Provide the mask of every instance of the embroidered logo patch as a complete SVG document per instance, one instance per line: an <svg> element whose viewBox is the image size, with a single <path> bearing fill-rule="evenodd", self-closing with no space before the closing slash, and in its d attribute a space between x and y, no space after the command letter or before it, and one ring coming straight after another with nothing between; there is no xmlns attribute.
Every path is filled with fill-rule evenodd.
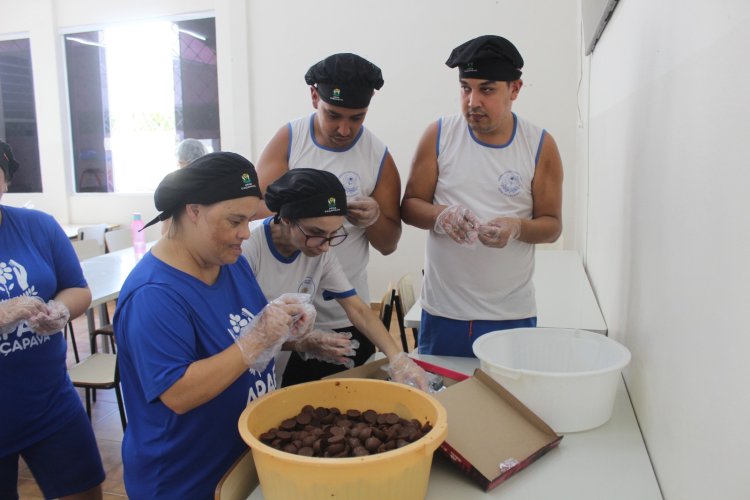
<svg viewBox="0 0 750 500"><path fill-rule="evenodd" d="M515 197L521 192L521 177L519 173L513 170L509 170L500 175L498 179L499 184L498 188L500 192L507 196Z"/></svg>
<svg viewBox="0 0 750 500"><path fill-rule="evenodd" d="M298 292L301 293L313 295L315 291L315 284L312 277L308 275L301 283L298 289Z"/></svg>
<svg viewBox="0 0 750 500"><path fill-rule="evenodd" d="M345 190L347 197L351 197L355 196L359 194L360 188L360 178L358 174L354 172L348 171L339 175L339 179L343 186Z"/></svg>

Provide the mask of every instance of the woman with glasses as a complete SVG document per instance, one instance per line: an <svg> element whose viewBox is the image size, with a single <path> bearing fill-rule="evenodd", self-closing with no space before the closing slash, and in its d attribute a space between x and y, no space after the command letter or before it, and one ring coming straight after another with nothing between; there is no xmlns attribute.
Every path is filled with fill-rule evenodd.
<svg viewBox="0 0 750 500"><path fill-rule="evenodd" d="M330 248L341 244L348 236L343 224L348 211L346 193L339 179L330 172L307 168L297 168L288 171L268 187L264 197L267 207L276 214L253 227L250 238L243 243L243 254L247 259L266 298L285 293L305 293L328 300L336 300L344 310L353 327L333 329L318 317L315 327L319 329L330 329L329 336L351 336L357 341L368 339L389 358L389 370L394 380L426 388L426 374L402 352L377 316L357 294L343 271L337 258ZM319 379L365 361L372 353L358 354L351 358L337 358L329 352L317 356L306 347L300 356L298 347L289 342L285 347L293 351L283 375L282 385L286 386Z"/></svg>

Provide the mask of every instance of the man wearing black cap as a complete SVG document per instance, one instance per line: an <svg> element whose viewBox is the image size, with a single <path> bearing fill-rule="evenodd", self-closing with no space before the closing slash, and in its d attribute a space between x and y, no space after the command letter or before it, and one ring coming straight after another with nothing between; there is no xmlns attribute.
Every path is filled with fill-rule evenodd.
<svg viewBox="0 0 750 500"><path fill-rule="evenodd" d="M428 127L419 144L402 202L402 217L406 223L429 230L421 302L423 310L419 343L420 353L473 356L471 344L479 336L490 331L536 325L536 309L532 279L534 264L534 244L554 242L561 234L562 165L555 141L546 131L517 116L511 109L522 87L521 72L523 60L515 45L501 36L485 35L471 40L454 49L446 63L451 68L458 67L462 114L442 118Z"/></svg>
<svg viewBox="0 0 750 500"><path fill-rule="evenodd" d="M337 176L345 188L348 204L345 228L349 235L346 241L334 249L349 280L366 303L370 303L367 279L367 267L370 244L386 256L394 251L401 234L401 225L399 209L400 179L396 166L386 146L363 125L371 98L384 82L379 68L360 56L348 53L333 54L309 68L304 79L309 86L314 113L286 124L275 135L262 153L258 162L259 181L263 190L288 170L303 167L329 171ZM330 329L351 331L361 344L359 353L363 355L374 352L372 344L353 327L339 304L316 297L314 303L318 313L316 326ZM257 218L271 215L262 203Z"/></svg>

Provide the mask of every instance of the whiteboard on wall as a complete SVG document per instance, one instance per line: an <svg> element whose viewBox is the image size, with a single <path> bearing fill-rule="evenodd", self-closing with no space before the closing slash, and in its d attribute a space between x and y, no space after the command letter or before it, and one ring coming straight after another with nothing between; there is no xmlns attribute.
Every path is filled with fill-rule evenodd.
<svg viewBox="0 0 750 500"><path fill-rule="evenodd" d="M581 0L582 12L582 17L585 52L585 56L592 53L596 44L600 38L619 0Z"/></svg>

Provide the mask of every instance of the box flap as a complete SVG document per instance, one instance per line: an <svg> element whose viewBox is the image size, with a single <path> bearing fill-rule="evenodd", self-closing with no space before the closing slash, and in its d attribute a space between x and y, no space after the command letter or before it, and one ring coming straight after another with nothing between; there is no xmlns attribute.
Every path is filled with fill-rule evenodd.
<svg viewBox="0 0 750 500"><path fill-rule="evenodd" d="M486 489L499 483L498 478L506 478L529 464L529 458L534 459L539 456L539 452L557 444L561 438L550 428L511 394L482 371L477 369L473 377L457 383L434 395L447 409L449 420L449 429L446 443L452 451L457 453L486 479L483 485ZM500 464L510 459L515 461L501 471Z"/></svg>
<svg viewBox="0 0 750 500"><path fill-rule="evenodd" d="M478 482L484 490L490 490L536 460L559 443L561 439L548 425L503 387L480 369L476 369L472 377L419 360L413 360L427 371L443 377L446 389L433 394L446 408L448 416L448 436L440 448L458 467ZM373 378L383 380L387 379L387 373L381 368L388 363L386 358L378 360L324 378Z"/></svg>

